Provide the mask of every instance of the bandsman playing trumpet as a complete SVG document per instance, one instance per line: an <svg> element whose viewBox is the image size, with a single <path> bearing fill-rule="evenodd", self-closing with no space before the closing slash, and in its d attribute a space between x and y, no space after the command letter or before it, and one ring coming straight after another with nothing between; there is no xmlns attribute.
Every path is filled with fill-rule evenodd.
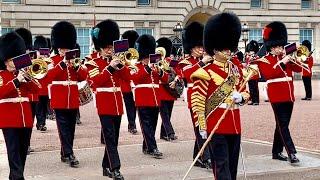
<svg viewBox="0 0 320 180"><path fill-rule="evenodd" d="M266 47L268 53L263 57L254 61L253 63L258 65L260 73L267 81L267 91L270 102L274 112L276 124L272 152L272 158L283 161L287 161L288 158L282 154L283 148L284 146L289 158L290 163L298 163L299 159L295 155L297 152L289 131L289 125L295 99L294 95L293 72L301 72L302 67L297 65L296 63L292 63L292 57L288 55L285 55L284 47L287 43L287 31L286 26L281 22L275 21L265 26L263 33L264 46Z"/></svg>
<svg viewBox="0 0 320 180"><path fill-rule="evenodd" d="M24 170L28 149L30 142L31 133L33 125L33 119L32 115L31 102L28 96L30 92L37 93L39 87L25 78L24 72L18 70L13 62L13 58L26 53L26 47L23 39L15 32L10 32L0 37L0 120L0 128L2 129L7 151L10 170L9 179L24 179ZM30 56L26 56L31 61Z"/></svg>
<svg viewBox="0 0 320 180"><path fill-rule="evenodd" d="M54 68L49 71L47 75L49 79L49 96L52 109L54 109L56 116L56 120L61 146L61 161L68 163L72 167L79 167L79 162L75 156L73 150L73 146L77 112L79 107L79 93L77 83L86 79L87 73L83 67L77 66L73 63L75 56L71 58L67 58L67 54L72 54L71 52L77 53L74 49L76 45L76 31L74 25L66 21L60 21L53 26L51 33L52 46L57 50L58 54L52 57L51 58Z"/></svg>
<svg viewBox="0 0 320 180"><path fill-rule="evenodd" d="M88 81L95 94L95 105L101 122L103 139L105 143L105 150L102 163L103 175L118 180L124 179L120 171L121 164L118 149L118 143L121 120L123 112L123 100L120 85L120 79L130 80L130 70L122 62L114 53L113 41L119 40L120 34L118 25L114 20L107 19L97 24L92 30L91 34L95 49L98 53L96 58L89 61L85 64L88 70Z"/></svg>
<svg viewBox="0 0 320 180"><path fill-rule="evenodd" d="M136 66L137 66L138 71L132 75L133 80L135 85L135 103L138 110L139 119L142 132L144 140L142 149L143 153L153 156L155 158L162 158L163 154L158 149L155 137L156 128L158 119L160 102L159 91L159 80L166 82L168 81L168 77L166 73L157 66L155 66L155 63L151 64L149 56L152 54L155 54L156 44L154 37L146 34L139 37L136 42L136 46L139 53L139 61Z"/></svg>

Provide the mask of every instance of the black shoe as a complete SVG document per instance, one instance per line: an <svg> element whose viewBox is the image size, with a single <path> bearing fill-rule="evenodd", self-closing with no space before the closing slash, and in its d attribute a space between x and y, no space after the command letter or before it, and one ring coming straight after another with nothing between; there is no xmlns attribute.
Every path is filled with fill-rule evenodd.
<svg viewBox="0 0 320 180"><path fill-rule="evenodd" d="M176 134L170 134L169 137L170 140L177 140L178 138L178 137L174 135Z"/></svg>
<svg viewBox="0 0 320 180"><path fill-rule="evenodd" d="M256 103L256 102L251 105L256 106L260 104L258 103Z"/></svg>
<svg viewBox="0 0 320 180"><path fill-rule="evenodd" d="M303 98L301 98L301 100L305 100L309 101L313 98L309 98L305 97Z"/></svg>
<svg viewBox="0 0 320 180"><path fill-rule="evenodd" d="M78 120L77 118L76 123L77 125L81 125L82 123L79 118Z"/></svg>
<svg viewBox="0 0 320 180"><path fill-rule="evenodd" d="M109 176L107 177L112 178L112 174L109 168L104 168L103 171L103 176Z"/></svg>
<svg viewBox="0 0 320 180"><path fill-rule="evenodd" d="M207 160L203 162L204 168L208 169L212 169L212 164L210 159Z"/></svg>
<svg viewBox="0 0 320 180"><path fill-rule="evenodd" d="M112 176L113 180L124 180L124 178L121 173L119 169L116 169L112 172Z"/></svg>
<svg viewBox="0 0 320 180"><path fill-rule="evenodd" d="M251 102L246 105L253 105L253 102Z"/></svg>
<svg viewBox="0 0 320 180"><path fill-rule="evenodd" d="M204 168L205 166L201 160L199 159L197 159L197 160L194 165L194 166Z"/></svg>
<svg viewBox="0 0 320 180"><path fill-rule="evenodd" d="M31 152L34 152L34 148L33 150L30 146L28 146L27 155L30 155Z"/></svg>
<svg viewBox="0 0 320 180"><path fill-rule="evenodd" d="M161 136L160 139L162 139L166 141L170 141L171 140L170 137L166 136Z"/></svg>
<svg viewBox="0 0 320 180"><path fill-rule="evenodd" d="M269 100L264 100L264 102L269 102Z"/></svg>
<svg viewBox="0 0 320 180"><path fill-rule="evenodd" d="M288 158L281 153L276 153L278 154L273 154L272 157L272 159L276 159L282 161L287 161Z"/></svg>
<svg viewBox="0 0 320 180"><path fill-rule="evenodd" d="M144 149L143 152L145 155L150 155L157 159L161 159L163 155L163 153L161 153L158 149L154 149L150 151L148 151Z"/></svg>
<svg viewBox="0 0 320 180"><path fill-rule="evenodd" d="M70 167L74 167L75 168L79 167L79 162L76 157L72 154L68 156L68 160L70 165Z"/></svg>
<svg viewBox="0 0 320 180"><path fill-rule="evenodd" d="M68 163L68 157L64 156L61 155L61 162Z"/></svg>
<svg viewBox="0 0 320 180"><path fill-rule="evenodd" d="M47 127L44 125L36 125L38 131L39 129L42 133L43 132L47 131Z"/></svg>
<svg viewBox="0 0 320 180"><path fill-rule="evenodd" d="M134 135L136 135L138 131L137 130L136 128L128 128L128 132Z"/></svg>
<svg viewBox="0 0 320 180"><path fill-rule="evenodd" d="M298 163L301 161L294 155L296 154L289 154L289 162L293 164Z"/></svg>

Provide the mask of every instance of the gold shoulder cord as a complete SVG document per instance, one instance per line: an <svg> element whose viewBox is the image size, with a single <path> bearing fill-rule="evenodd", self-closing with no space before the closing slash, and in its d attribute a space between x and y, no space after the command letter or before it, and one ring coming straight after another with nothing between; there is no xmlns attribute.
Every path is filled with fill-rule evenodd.
<svg viewBox="0 0 320 180"><path fill-rule="evenodd" d="M3 86L3 79L0 75L0 86Z"/></svg>

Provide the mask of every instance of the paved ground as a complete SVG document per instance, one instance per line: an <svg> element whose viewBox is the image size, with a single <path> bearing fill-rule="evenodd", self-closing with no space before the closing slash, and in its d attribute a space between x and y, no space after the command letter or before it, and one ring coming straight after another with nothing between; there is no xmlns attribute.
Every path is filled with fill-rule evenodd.
<svg viewBox="0 0 320 180"><path fill-rule="evenodd" d="M55 122L53 121L48 121L48 132L44 133L34 130L31 145L37 152L28 158L27 170L28 179L101 179L100 164L103 148L100 144L100 123L92 104L88 105L81 107L81 113L83 125L77 127L75 141L75 148L79 149L77 153L82 164L82 168L75 170L71 170L64 165L61 165L57 157L59 153L55 151L60 148ZM182 174L187 170L187 166L191 163L192 139L194 139L190 117L186 105L183 101L177 101L175 104L172 121L177 135L179 136L179 140L173 144L158 140L161 144L159 149L167 155L164 160L156 161L152 159L144 157L141 153L140 143L142 142L140 127L138 135L132 135L127 132L127 119L123 115L120 137L120 147L121 157L125 174L128 179L162 179L163 175L172 175L172 179L181 179ZM314 99L308 103L300 100L304 95L303 85L301 81L295 81L295 89L296 101L290 127L294 142L301 149L306 149L315 153L320 152L320 122L319 124L320 81L313 81ZM280 179L287 179L298 174L305 174L310 177L304 179L310 179L314 175L315 179L320 179L319 163L320 159L319 155L305 154L298 154L303 161L302 165L299 169L295 168L288 171L288 167L293 168L286 163L274 163L270 159L269 154L271 150L270 146L262 145L257 145L250 143L244 143L244 153L249 164L251 163L252 172L250 177L254 179L272 179L284 176ZM272 141L275 124L273 115L270 104L263 102L258 106L243 106L241 114L242 118L243 140L248 140L265 144ZM0 134L0 177L6 177L8 169L3 139ZM193 179L198 179L197 173L206 180L212 174L208 171L208 176L201 170L195 170ZM145 174L148 178L140 178L141 174ZM46 175L40 176L40 171L44 171ZM82 169L87 169L88 173L84 174ZM143 161L142 165L137 164L138 161ZM314 162L308 165L303 162ZM142 171L145 167L148 172ZM129 149L135 149L129 153ZM95 156L89 159L89 155ZM277 168L272 170L272 166ZM59 173L55 171L59 169Z"/></svg>

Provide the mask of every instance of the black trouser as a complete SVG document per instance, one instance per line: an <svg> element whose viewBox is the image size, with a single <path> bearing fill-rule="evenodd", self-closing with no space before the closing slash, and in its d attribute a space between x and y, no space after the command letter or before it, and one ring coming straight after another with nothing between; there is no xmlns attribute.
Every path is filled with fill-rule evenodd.
<svg viewBox="0 0 320 180"><path fill-rule="evenodd" d="M38 103L39 102L31 102L31 107L32 117L33 121L34 121L36 114L36 107ZM30 140L32 135L32 127L31 130L29 134L29 139L28 144L29 142L28 146L29 148L30 144Z"/></svg>
<svg viewBox="0 0 320 180"><path fill-rule="evenodd" d="M206 140L202 138L199 132L199 127L194 127L195 138L195 141L193 155L193 160L196 157ZM209 158L210 160L210 156L209 147L207 146L204 151L202 155L200 156L200 160L203 162L208 160ZM193 118L192 115L191 108L190 110L191 118ZM194 126L194 124L192 125Z"/></svg>
<svg viewBox="0 0 320 180"><path fill-rule="evenodd" d="M209 144L210 144L210 153L212 162L213 172L214 175L216 180L236 180L237 174L237 170L239 157L240 147L241 135L230 135L214 134Z"/></svg>
<svg viewBox="0 0 320 180"><path fill-rule="evenodd" d="M305 97L308 98L312 98L312 90L311 77L303 77L305 76L302 77L305 89L306 95Z"/></svg>
<svg viewBox="0 0 320 180"><path fill-rule="evenodd" d="M289 129L289 125L292 113L293 107L293 102L285 102L281 103L275 103L271 104L275 115L276 125L276 129L275 129L273 145L272 152L273 154L280 153L283 151L283 146L284 146L288 154L292 154L291 153L295 154L296 152L295 146L292 140Z"/></svg>
<svg viewBox="0 0 320 180"><path fill-rule="evenodd" d="M172 110L173 110L174 101L161 101L160 111L160 115L162 120L161 128L160 137L168 137L172 134L175 134L171 121Z"/></svg>
<svg viewBox="0 0 320 180"><path fill-rule="evenodd" d="M128 123L128 128L136 128L136 122L135 124L136 114L136 109L134 100L133 95L133 93L131 92L123 92L123 97L125 104L127 116L128 121L129 125Z"/></svg>
<svg viewBox="0 0 320 180"><path fill-rule="evenodd" d="M158 148L157 147L155 136L156 129L158 118L159 112L159 108L157 107L138 107L138 112L140 124L144 140L143 141L143 150L150 151L151 151Z"/></svg>
<svg viewBox="0 0 320 180"><path fill-rule="evenodd" d="M248 82L250 95L251 97L252 103L259 103L259 91L258 84L258 80L249 80Z"/></svg>
<svg viewBox="0 0 320 180"><path fill-rule="evenodd" d="M46 120L48 111L48 107L49 97L47 96L39 96L39 102L37 103L36 110L37 126L44 125L42 126L46 125Z"/></svg>
<svg viewBox="0 0 320 180"><path fill-rule="evenodd" d="M56 116L56 120L59 136L61 144L61 155L65 157L70 155L73 154L73 146L75 130L76 118L77 113L78 109L54 109Z"/></svg>
<svg viewBox="0 0 320 180"><path fill-rule="evenodd" d="M80 110L79 109L77 110L76 119L78 121L80 121L81 116L80 115Z"/></svg>
<svg viewBox="0 0 320 180"><path fill-rule="evenodd" d="M103 133L103 138L105 142L105 151L102 163L102 167L104 168L108 168L112 171L115 169L120 169L121 163L120 165L120 160L117 147L118 147L119 132L120 128L121 120L121 114L120 116L106 115L99 115Z"/></svg>
<svg viewBox="0 0 320 180"><path fill-rule="evenodd" d="M2 130L6 145L7 151L10 170L9 179L12 180L23 180L24 178L24 171L27 154L29 143L30 145L30 139L32 128L6 128Z"/></svg>

